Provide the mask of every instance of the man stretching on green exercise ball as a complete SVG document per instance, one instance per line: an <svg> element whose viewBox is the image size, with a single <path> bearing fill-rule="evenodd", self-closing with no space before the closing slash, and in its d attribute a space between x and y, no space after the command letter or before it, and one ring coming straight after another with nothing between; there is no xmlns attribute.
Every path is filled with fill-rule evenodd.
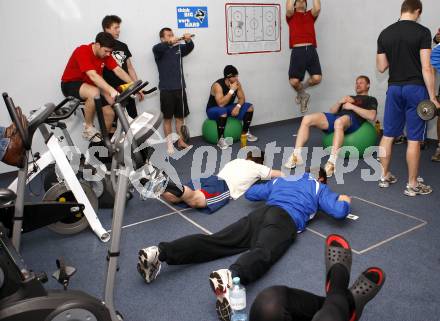
<svg viewBox="0 0 440 321"><path fill-rule="evenodd" d="M377 107L378 103L376 98L368 95L370 84L370 80L367 76L361 75L356 78L355 88L356 96L346 96L342 98L331 107L329 113L313 113L303 117L297 136L294 152L284 166L287 168L292 168L303 164L301 153L301 149L305 144L309 137L310 127L316 127L328 133L334 132L333 143L330 157L325 166L327 177L331 177L335 170L335 166L338 152L343 142L345 133L349 134L357 130L365 120L375 121L377 113Z"/></svg>

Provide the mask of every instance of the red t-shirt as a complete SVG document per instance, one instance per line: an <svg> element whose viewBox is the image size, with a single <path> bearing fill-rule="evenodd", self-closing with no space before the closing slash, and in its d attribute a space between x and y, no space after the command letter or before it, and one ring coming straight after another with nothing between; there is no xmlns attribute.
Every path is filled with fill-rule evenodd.
<svg viewBox="0 0 440 321"><path fill-rule="evenodd" d="M291 17L286 17L289 28L289 40L290 48L293 48L296 44L307 43L311 43L315 47L317 47L316 35L314 25L316 19L311 12L311 10L304 12L299 12L295 11Z"/></svg>
<svg viewBox="0 0 440 321"><path fill-rule="evenodd" d="M92 43L88 45L82 45L76 48L72 54L67 64L61 79L63 83L64 82L81 81L94 85L90 78L87 76L86 72L90 70L95 70L98 74L102 76L104 66L111 70L115 69L118 65L114 59L111 55L102 59L95 56L92 47L93 43Z"/></svg>

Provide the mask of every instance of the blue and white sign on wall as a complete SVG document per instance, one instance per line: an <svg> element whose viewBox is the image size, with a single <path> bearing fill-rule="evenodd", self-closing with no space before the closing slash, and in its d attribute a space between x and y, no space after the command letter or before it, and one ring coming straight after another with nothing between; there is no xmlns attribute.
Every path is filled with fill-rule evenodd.
<svg viewBox="0 0 440 321"><path fill-rule="evenodd" d="M199 7L191 6L189 7L177 7L177 20L179 29L184 28L208 28L208 12L207 7Z"/></svg>

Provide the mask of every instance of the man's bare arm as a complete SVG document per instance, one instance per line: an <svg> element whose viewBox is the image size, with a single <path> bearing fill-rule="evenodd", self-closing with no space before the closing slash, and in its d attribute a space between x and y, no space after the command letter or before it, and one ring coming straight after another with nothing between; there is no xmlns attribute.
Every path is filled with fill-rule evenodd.
<svg viewBox="0 0 440 321"><path fill-rule="evenodd" d="M314 0L313 2L313 6L311 10L312 15L316 18L319 14L321 10L321 4L320 0Z"/></svg>
<svg viewBox="0 0 440 321"><path fill-rule="evenodd" d="M385 53L381 53L383 54L377 54L376 59L376 63L377 69L380 73L384 73L388 68L389 67L389 63Z"/></svg>
<svg viewBox="0 0 440 321"><path fill-rule="evenodd" d="M292 15L293 17L294 11L294 7L293 3L294 4L293 0L287 0L286 3L286 15L289 19Z"/></svg>

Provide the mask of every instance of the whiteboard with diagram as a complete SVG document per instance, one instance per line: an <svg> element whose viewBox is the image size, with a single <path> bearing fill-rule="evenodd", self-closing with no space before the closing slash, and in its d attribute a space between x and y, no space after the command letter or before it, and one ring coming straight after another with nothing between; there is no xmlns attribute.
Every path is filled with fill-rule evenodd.
<svg viewBox="0 0 440 321"><path fill-rule="evenodd" d="M280 22L281 18L280 4L254 4L232 3L227 3L225 6L226 30L227 54L242 54L272 52L277 52L281 50L281 26Z"/></svg>

